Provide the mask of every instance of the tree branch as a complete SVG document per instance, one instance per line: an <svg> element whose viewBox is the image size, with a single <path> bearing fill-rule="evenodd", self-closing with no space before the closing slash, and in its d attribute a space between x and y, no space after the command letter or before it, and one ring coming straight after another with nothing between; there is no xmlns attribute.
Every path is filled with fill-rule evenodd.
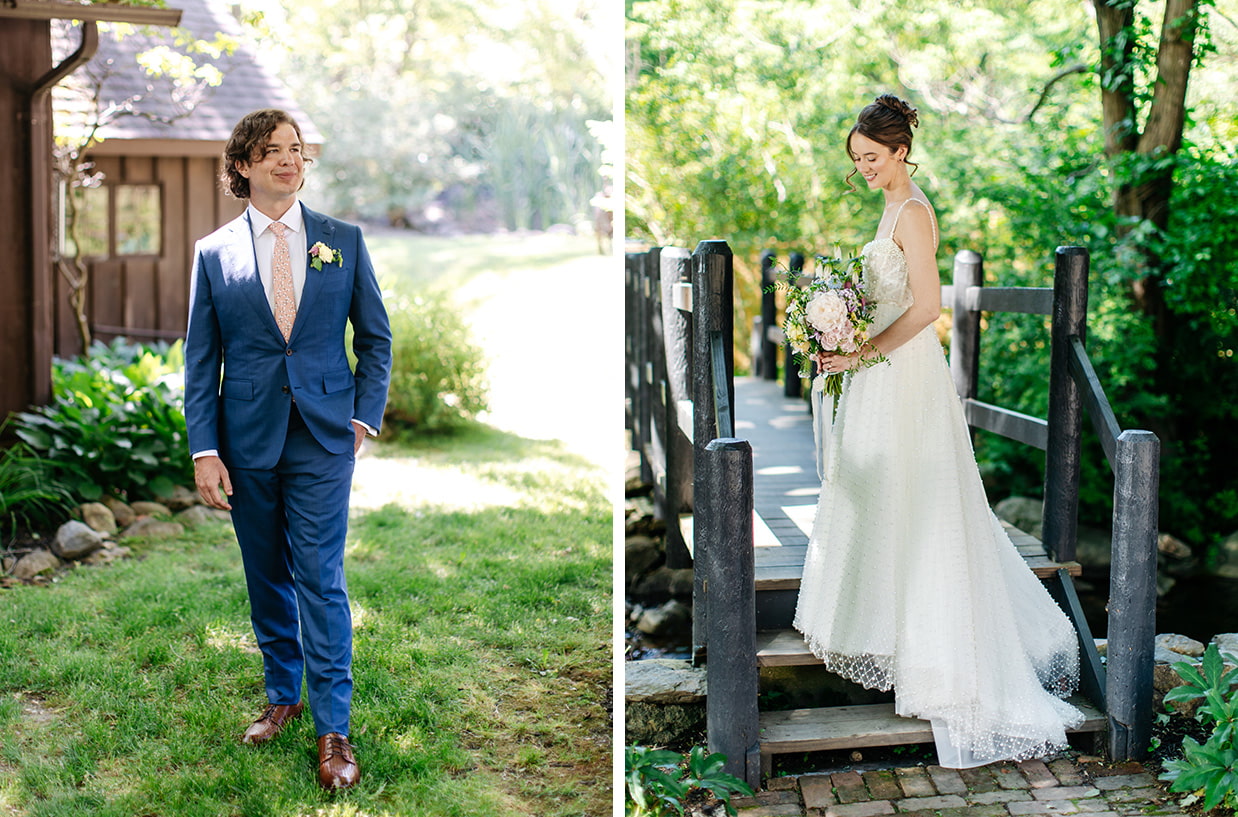
<svg viewBox="0 0 1238 817"><path fill-rule="evenodd" d="M1086 64L1079 63L1062 70L1048 80L1042 89L1036 101L1023 119L1024 124L1032 123L1034 116L1046 101L1050 91L1055 84L1064 78L1072 74L1089 72L1090 68Z"/></svg>

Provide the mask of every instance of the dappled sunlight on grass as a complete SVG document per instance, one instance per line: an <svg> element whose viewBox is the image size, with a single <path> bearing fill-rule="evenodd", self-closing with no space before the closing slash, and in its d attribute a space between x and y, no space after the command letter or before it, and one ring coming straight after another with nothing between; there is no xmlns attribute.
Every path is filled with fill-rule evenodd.
<svg viewBox="0 0 1238 817"><path fill-rule="evenodd" d="M242 630L239 626L227 624L213 624L206 627L205 634L205 644L217 650L238 650L245 653L260 654L253 636L252 630L247 628Z"/></svg>

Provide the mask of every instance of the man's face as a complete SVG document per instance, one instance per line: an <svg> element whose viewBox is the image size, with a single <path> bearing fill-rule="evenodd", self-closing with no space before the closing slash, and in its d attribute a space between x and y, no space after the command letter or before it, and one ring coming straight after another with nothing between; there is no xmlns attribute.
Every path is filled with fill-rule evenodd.
<svg viewBox="0 0 1238 817"><path fill-rule="evenodd" d="M242 176L249 180L251 200L268 201L291 198L299 190L303 182L304 164L301 142L293 126L285 122L278 125L271 134L262 155L253 157L249 163L238 162L237 169Z"/></svg>

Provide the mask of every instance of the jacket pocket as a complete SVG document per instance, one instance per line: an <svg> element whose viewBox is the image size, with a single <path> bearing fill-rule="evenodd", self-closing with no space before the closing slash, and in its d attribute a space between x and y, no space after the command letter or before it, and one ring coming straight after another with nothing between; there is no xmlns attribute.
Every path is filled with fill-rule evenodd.
<svg viewBox="0 0 1238 817"><path fill-rule="evenodd" d="M253 400L253 381L224 378L222 382L222 396L227 399L244 400Z"/></svg>
<svg viewBox="0 0 1238 817"><path fill-rule="evenodd" d="M323 389L324 393L331 393L344 390L353 387L355 383L355 379L353 373L347 369L338 371L330 372L323 375Z"/></svg>

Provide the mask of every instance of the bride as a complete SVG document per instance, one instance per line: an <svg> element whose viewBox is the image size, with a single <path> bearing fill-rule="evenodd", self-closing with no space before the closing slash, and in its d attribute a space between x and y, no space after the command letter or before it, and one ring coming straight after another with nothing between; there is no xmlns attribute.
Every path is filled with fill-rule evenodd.
<svg viewBox="0 0 1238 817"><path fill-rule="evenodd" d="M1022 559L988 506L962 410L932 324L940 314L940 281L936 261L938 238L934 209L908 172L913 127L918 126L917 110L893 95L884 95L862 110L846 144L856 170L873 190L881 190L886 206L875 237L863 250L865 279L876 308L871 347L853 355L823 354L817 359L825 373L850 372L821 452L823 483L803 574L794 623L815 655L832 671L872 689L894 690L897 714L931 721L941 765L956 768L1041 756L1066 746L1065 730L1082 722L1082 713L1062 700L1077 685L1078 659L1075 630ZM859 355L889 358L886 363L862 367Z"/></svg>

